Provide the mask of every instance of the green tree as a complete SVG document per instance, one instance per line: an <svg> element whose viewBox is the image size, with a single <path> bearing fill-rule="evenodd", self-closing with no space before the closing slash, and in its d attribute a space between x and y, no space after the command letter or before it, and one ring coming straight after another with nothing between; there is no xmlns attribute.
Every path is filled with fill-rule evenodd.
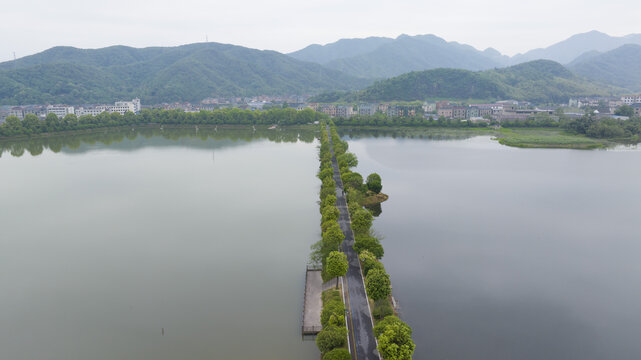
<svg viewBox="0 0 641 360"><path fill-rule="evenodd" d="M347 189L346 187L347 196L347 200L350 204L348 204L348 206L351 204L357 204L361 204L365 197L363 193L359 190L349 187ZM361 187L362 185L362 180L361 182Z"/></svg>
<svg viewBox="0 0 641 360"><path fill-rule="evenodd" d="M331 178L333 175L333 170L331 167L327 167L320 171L319 172L318 176L321 181L324 181L325 178Z"/></svg>
<svg viewBox="0 0 641 360"><path fill-rule="evenodd" d="M355 234L360 235L368 233L371 226L373 220L373 216L370 212L362 208L357 209L351 217L351 222L352 228Z"/></svg>
<svg viewBox="0 0 641 360"><path fill-rule="evenodd" d="M367 177L367 181L366 182L368 190L378 194L382 189L382 183L380 175L376 173L372 173Z"/></svg>
<svg viewBox="0 0 641 360"><path fill-rule="evenodd" d="M37 116L33 114L27 114L23 120L22 125L25 130L28 134L35 134L40 132L41 123Z"/></svg>
<svg viewBox="0 0 641 360"><path fill-rule="evenodd" d="M346 254L338 251L332 251L327 258L326 263L326 271L329 278L333 278L336 277L336 289L338 289L338 277L343 276L347 273L348 265Z"/></svg>
<svg viewBox="0 0 641 360"><path fill-rule="evenodd" d="M322 360L351 360L351 356L348 350L343 348L337 348L330 351L323 356Z"/></svg>
<svg viewBox="0 0 641 360"><path fill-rule="evenodd" d="M23 134L24 130L21 122L19 118L15 116L8 116L3 124L0 125L2 129L5 136L12 136L19 135Z"/></svg>
<svg viewBox="0 0 641 360"><path fill-rule="evenodd" d="M356 156L352 153L347 152L337 157L337 161L339 165L339 167L355 167L358 165L358 161Z"/></svg>
<svg viewBox="0 0 641 360"><path fill-rule="evenodd" d="M333 349L341 347L345 345L347 337L347 329L344 327L332 326L330 325L319 332L316 338L316 342L317 346L323 355Z"/></svg>
<svg viewBox="0 0 641 360"><path fill-rule="evenodd" d="M322 217L321 222L324 223L327 221L335 221L339 219L340 213L338 209L334 206L327 206L323 208L322 213Z"/></svg>
<svg viewBox="0 0 641 360"><path fill-rule="evenodd" d="M320 205L321 211L322 214L323 209L329 206L335 207L336 201L337 199L335 195L328 195L322 200Z"/></svg>
<svg viewBox="0 0 641 360"><path fill-rule="evenodd" d="M374 237L367 235L363 235L361 236L357 236L353 247L359 254L363 251L366 250L373 254L377 259L381 259L384 254L384 250L378 239Z"/></svg>
<svg viewBox="0 0 641 360"><path fill-rule="evenodd" d="M369 271L375 268L385 271L381 262L377 261L376 257L370 252L368 250L364 250L359 253L359 258L361 262L363 274L365 276L367 276Z"/></svg>
<svg viewBox="0 0 641 360"><path fill-rule="evenodd" d="M366 277L365 284L368 295L374 300L382 299L388 297L391 293L391 284L389 276L384 270L376 269L371 269L368 273Z"/></svg>
<svg viewBox="0 0 641 360"><path fill-rule="evenodd" d="M628 105L622 105L616 109L615 114L621 116L633 117L635 115L634 112L634 108Z"/></svg>
<svg viewBox="0 0 641 360"><path fill-rule="evenodd" d="M47 132L52 132L57 131L60 124L58 116L53 113L48 113L45 119L45 127Z"/></svg>
<svg viewBox="0 0 641 360"><path fill-rule="evenodd" d="M410 327L395 316L388 316L377 324L374 328L374 333L377 338L379 354L386 360L411 360L415 349L415 345L411 337L413 332Z"/></svg>
<svg viewBox="0 0 641 360"><path fill-rule="evenodd" d="M354 172L347 172L341 176L341 178L343 182L345 187L350 188L361 190L363 184L363 180L362 176L358 173Z"/></svg>

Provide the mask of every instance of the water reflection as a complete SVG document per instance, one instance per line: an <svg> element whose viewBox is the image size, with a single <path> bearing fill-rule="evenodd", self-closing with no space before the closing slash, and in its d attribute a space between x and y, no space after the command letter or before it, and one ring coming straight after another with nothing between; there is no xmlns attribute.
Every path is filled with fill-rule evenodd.
<svg viewBox="0 0 641 360"><path fill-rule="evenodd" d="M461 140L480 135L490 135L492 132L476 129L457 129L435 128L392 128L388 129L384 128L369 129L365 128L359 128L341 127L339 130L340 135L352 139L379 138L391 138L393 139L402 138L436 140Z"/></svg>
<svg viewBox="0 0 641 360"><path fill-rule="evenodd" d="M377 217L381 215L382 211L382 204L380 203L376 203L376 204L365 206L372 214L375 217Z"/></svg>
<svg viewBox="0 0 641 360"><path fill-rule="evenodd" d="M238 145L238 141L246 142L263 139L278 143L291 143L299 141L307 143L313 142L317 132L311 128L304 128L280 129L272 130L248 127L227 127L219 129L218 127L180 127L172 128L156 127L101 129L79 134L57 134L53 136L0 140L0 158L4 152L16 157L23 156L26 152L33 156L41 155L47 149L55 153L63 151L76 152L84 152L96 149L96 145L107 146L113 149L126 150L133 150L150 146L178 146L188 141L191 147L204 148ZM221 140L231 140L227 143L221 142L207 142L208 139ZM156 142L142 141L135 140L148 140L154 138L158 138ZM174 144L163 140L175 140ZM124 140L129 140L126 144L122 144Z"/></svg>

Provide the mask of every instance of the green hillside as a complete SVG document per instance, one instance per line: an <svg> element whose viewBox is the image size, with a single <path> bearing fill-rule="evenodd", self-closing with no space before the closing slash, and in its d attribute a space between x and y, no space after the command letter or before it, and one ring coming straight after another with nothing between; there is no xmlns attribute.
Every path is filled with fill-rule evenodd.
<svg viewBox="0 0 641 360"><path fill-rule="evenodd" d="M120 46L91 50L62 47L50 49L44 52L10 62L0 63L0 104L65 103L69 104L111 102L117 99L140 97L144 103L183 101L198 101L209 96L245 96L265 94L297 94L336 90L351 90L365 87L369 82L311 63L300 61L274 51L261 51L237 46L213 43L201 43L176 47L139 49Z"/></svg>
<svg viewBox="0 0 641 360"><path fill-rule="evenodd" d="M567 101L571 97L597 95L607 95L616 90L611 88L598 85L577 77L564 67L556 62L545 60L539 60L505 68L476 72L454 69L439 69L409 73L376 83L357 94L356 99L364 101L390 101L394 100L405 101L423 100L429 98L470 99L485 99L489 100L506 99L526 100L538 103L559 103Z"/></svg>

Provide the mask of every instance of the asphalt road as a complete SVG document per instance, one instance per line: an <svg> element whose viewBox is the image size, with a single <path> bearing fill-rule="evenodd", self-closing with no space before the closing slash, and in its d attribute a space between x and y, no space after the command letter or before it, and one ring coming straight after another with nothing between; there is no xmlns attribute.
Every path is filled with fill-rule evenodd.
<svg viewBox="0 0 641 360"><path fill-rule="evenodd" d="M380 360L376 346L377 346L373 332L373 325L358 255L353 248L354 240L353 234L345 197L343 193L343 185L340 175L336 158L333 152L333 146L330 135L330 141L334 174L334 179L336 183L336 193L337 201L336 205L340 212L339 220L339 224L345 236L342 246L342 250L347 256L349 267L346 275L347 285L346 304L349 310L347 319L349 342L350 340L350 350L353 359L358 360L373 359Z"/></svg>

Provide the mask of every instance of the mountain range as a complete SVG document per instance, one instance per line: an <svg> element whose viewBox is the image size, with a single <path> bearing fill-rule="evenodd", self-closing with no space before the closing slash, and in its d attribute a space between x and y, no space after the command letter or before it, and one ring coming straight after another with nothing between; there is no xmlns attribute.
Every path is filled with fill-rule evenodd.
<svg viewBox="0 0 641 360"><path fill-rule="evenodd" d="M471 46L445 40L434 35L400 36L395 39L387 38L346 39L325 45L311 45L288 55L301 60L316 62L330 68L363 78L386 78L413 71L441 68L453 68L469 70L484 70L514 65L538 59L547 59L563 64L568 64L587 53L594 52L607 52L628 44L641 44L641 34L634 34L621 37L615 37L596 31L579 34L545 48L536 49L511 57L504 55L491 47L482 51Z"/></svg>
<svg viewBox="0 0 641 360"><path fill-rule="evenodd" d="M198 43L174 47L135 48L119 46L90 50L67 47L55 47L40 53L13 61L0 63L0 104L59 103L107 103L119 99L140 97L143 102L152 103L183 101L198 101L211 96L243 96L267 94L291 94L314 93L331 90L347 90L361 88L369 84L369 80L360 79L314 63L301 61L274 51L261 51L238 46L214 43Z"/></svg>
<svg viewBox="0 0 641 360"><path fill-rule="evenodd" d="M262 51L239 46L215 43L201 43L172 47L135 48L118 46L89 50L70 47L55 47L40 53L0 64L0 104L59 103L108 103L118 99L140 97L144 103L184 101L198 101L209 96L236 96L300 94L315 94L334 91L352 91L365 88L376 80L382 80L416 71L442 69L425 75L430 77L446 74L444 68L471 71L476 73L459 73L460 77L486 79L488 74L501 74L500 69L536 59L545 59L566 65L575 77L564 76L547 83L550 95L547 99L556 98L557 90L579 95L598 86L611 93L612 89L599 84L613 85L622 92L641 91L641 34L616 37L594 31L573 36L555 45L510 57L490 48L481 51L471 46L445 40L434 35L400 36L396 38L374 37L359 39L343 39L327 45L311 45L288 55L272 51ZM508 88L503 94L513 94L517 97L529 93L518 90L530 86L537 88L536 79L520 78L527 83ZM547 98L537 93L536 99ZM568 88L568 81L574 84Z"/></svg>

